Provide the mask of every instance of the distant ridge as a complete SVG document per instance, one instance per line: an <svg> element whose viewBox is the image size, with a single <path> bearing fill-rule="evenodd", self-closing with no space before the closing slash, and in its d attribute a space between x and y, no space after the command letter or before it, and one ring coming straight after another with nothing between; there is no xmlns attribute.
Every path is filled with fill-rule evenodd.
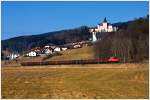
<svg viewBox="0 0 150 100"><path fill-rule="evenodd" d="M6 50L7 49L12 52L17 52L21 53L22 52L30 49L37 46L40 47L51 44L58 45L62 45L68 43L75 42L83 40L88 40L90 36L89 29L87 26L80 26L82 27L72 29L68 29L60 31L50 32L45 33L36 35L25 36L21 36L8 39L4 40L2 40L2 47L1 45L2 49L2 50Z"/></svg>
<svg viewBox="0 0 150 100"><path fill-rule="evenodd" d="M47 45L62 45L68 43L82 41L86 40L84 41L90 40L88 39L92 37L90 33L89 32L89 27L85 26L82 26L77 28L72 29L60 30L62 31L49 32L36 35L31 35L15 37L9 39L3 40L1 41L2 45L1 44L2 51L7 49L12 52L16 52L21 53L27 50L29 50L34 47L41 47ZM129 22L123 22L115 23L112 25L118 26L116 27L122 28L127 27L128 24L132 22L133 21L127 21Z"/></svg>

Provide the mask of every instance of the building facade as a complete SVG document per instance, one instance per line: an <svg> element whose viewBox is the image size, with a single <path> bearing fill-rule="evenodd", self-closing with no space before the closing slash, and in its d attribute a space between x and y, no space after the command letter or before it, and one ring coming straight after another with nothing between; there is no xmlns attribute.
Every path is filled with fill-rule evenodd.
<svg viewBox="0 0 150 100"><path fill-rule="evenodd" d="M113 32L117 31L117 27L113 26L109 23L107 21L105 17L104 20L102 23L98 24L96 28L93 28L89 29L90 33L92 33L92 41L94 42L98 41L97 40L96 34L98 33L105 32Z"/></svg>
<svg viewBox="0 0 150 100"><path fill-rule="evenodd" d="M91 27L90 32L96 31L94 32L113 32L117 31L117 27L113 26L109 23L108 23L106 18L105 17L103 22L98 24L96 28L92 28Z"/></svg>

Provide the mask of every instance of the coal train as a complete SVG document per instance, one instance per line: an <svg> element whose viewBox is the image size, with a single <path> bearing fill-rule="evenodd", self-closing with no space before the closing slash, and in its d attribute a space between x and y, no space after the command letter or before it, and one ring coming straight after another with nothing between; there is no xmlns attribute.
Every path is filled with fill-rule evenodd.
<svg viewBox="0 0 150 100"><path fill-rule="evenodd" d="M108 59L96 59L82 60L69 60L55 61L46 61L32 62L21 62L21 65L24 66L30 66L45 65L62 65L77 64L95 64L110 63L116 63L120 62L120 59L116 57L111 57Z"/></svg>

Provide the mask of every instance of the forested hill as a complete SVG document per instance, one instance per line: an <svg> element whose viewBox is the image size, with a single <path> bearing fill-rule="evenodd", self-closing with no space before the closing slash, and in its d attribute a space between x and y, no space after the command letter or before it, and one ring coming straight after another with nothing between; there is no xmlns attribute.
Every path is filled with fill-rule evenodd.
<svg viewBox="0 0 150 100"><path fill-rule="evenodd" d="M68 29L60 31L52 32L45 33L36 35L24 36L15 37L10 39L4 40L2 40L1 45L2 43L1 48L2 46L2 51L7 49L8 50L12 52L18 52L20 53L24 51L29 50L34 47L39 46L37 47L42 47L49 44L60 45L66 44L67 43L76 42L84 40L88 40L93 37L92 36L89 32L89 27L85 26L83 26L76 28L72 29ZM132 22L133 21L130 21L126 22L116 23L112 24L120 28L125 28L129 25L128 24Z"/></svg>
<svg viewBox="0 0 150 100"><path fill-rule="evenodd" d="M126 62L135 61L143 61L148 60L149 56L148 57L149 51L149 15L147 16L142 18L136 19L130 23L128 24L126 28L121 28L114 34L106 38L99 41L95 44L95 56L99 57L97 58L115 56L119 57L122 61Z"/></svg>
<svg viewBox="0 0 150 100"><path fill-rule="evenodd" d="M68 43L75 42L83 40L89 40L90 34L88 30L89 28L86 26L81 26L81 27L73 29L63 30L62 31L50 32L37 35L23 36L13 38L5 40L2 40L2 50L10 49L9 50L9 51L16 52L20 52L28 50L32 48L33 47L39 46L40 47L50 44L58 45L62 45Z"/></svg>

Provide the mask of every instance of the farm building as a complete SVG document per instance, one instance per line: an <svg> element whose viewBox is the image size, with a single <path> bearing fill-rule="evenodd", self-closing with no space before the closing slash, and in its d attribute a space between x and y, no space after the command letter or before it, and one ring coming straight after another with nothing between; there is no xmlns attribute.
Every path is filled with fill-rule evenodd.
<svg viewBox="0 0 150 100"><path fill-rule="evenodd" d="M61 50L61 48L59 47L55 47L54 50L54 52L60 52Z"/></svg>
<svg viewBox="0 0 150 100"><path fill-rule="evenodd" d="M30 52L26 54L27 56L32 57L36 57L37 55L38 54L34 51L30 51Z"/></svg>
<svg viewBox="0 0 150 100"><path fill-rule="evenodd" d="M53 52L53 50L51 49L45 49L45 54L52 54Z"/></svg>
<svg viewBox="0 0 150 100"><path fill-rule="evenodd" d="M61 48L63 51L67 50L67 47L63 47Z"/></svg>

